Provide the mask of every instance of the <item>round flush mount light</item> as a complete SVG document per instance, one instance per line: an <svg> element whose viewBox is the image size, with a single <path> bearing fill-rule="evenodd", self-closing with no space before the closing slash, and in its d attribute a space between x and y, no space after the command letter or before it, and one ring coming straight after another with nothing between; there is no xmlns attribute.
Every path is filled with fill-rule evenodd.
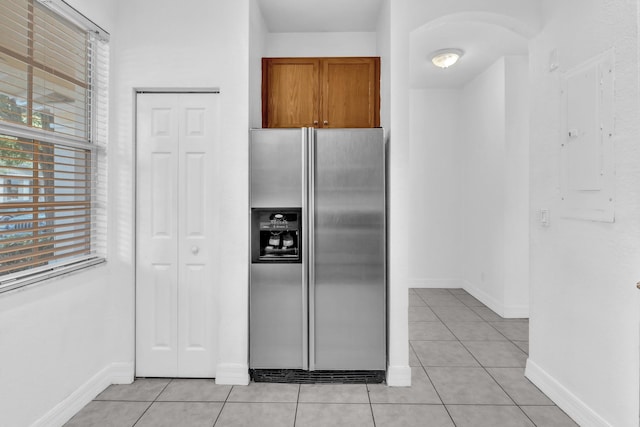
<svg viewBox="0 0 640 427"><path fill-rule="evenodd" d="M434 65L440 68L447 68L455 64L463 54L463 51L459 49L450 48L446 49L443 49L436 51L431 54L431 60Z"/></svg>

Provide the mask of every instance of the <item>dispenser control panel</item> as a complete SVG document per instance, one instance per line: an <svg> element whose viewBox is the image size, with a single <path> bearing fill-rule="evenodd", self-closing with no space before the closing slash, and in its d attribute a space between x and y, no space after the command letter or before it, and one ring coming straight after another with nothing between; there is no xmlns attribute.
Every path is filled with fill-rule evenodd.
<svg viewBox="0 0 640 427"><path fill-rule="evenodd" d="M265 262L301 262L301 211L298 209L252 209L252 262L256 263Z"/></svg>

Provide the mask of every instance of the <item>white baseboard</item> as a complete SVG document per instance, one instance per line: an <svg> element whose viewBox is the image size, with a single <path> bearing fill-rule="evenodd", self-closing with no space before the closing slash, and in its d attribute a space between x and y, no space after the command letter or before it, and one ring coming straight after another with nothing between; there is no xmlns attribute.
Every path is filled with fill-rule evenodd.
<svg viewBox="0 0 640 427"><path fill-rule="evenodd" d="M130 384L134 381L135 377L135 369L133 363L112 363L110 369L110 385L115 384Z"/></svg>
<svg viewBox="0 0 640 427"><path fill-rule="evenodd" d="M82 385L69 396L53 408L46 414L31 425L31 427L45 427L62 426L86 405L111 384L129 384L133 382L134 378L134 367L133 363L112 363L104 368Z"/></svg>
<svg viewBox="0 0 640 427"><path fill-rule="evenodd" d="M504 305L492 296L482 290L471 282L465 281L464 289L470 294L488 307L502 317L505 317L505 309Z"/></svg>
<svg viewBox="0 0 640 427"><path fill-rule="evenodd" d="M425 278L421 279L408 279L408 286L411 288L446 288L448 289L463 288L465 284L465 281L457 279L428 279Z"/></svg>
<svg viewBox="0 0 640 427"><path fill-rule="evenodd" d="M612 427L612 425L594 411L569 390L529 358L526 365L525 376L528 378L578 424L583 427Z"/></svg>
<svg viewBox="0 0 640 427"><path fill-rule="evenodd" d="M479 288L471 282L464 281L463 289L488 307L503 318L529 318L529 307L526 305L517 305L507 306Z"/></svg>
<svg viewBox="0 0 640 427"><path fill-rule="evenodd" d="M411 367L407 365L408 366L395 366L387 365L386 381L387 385L393 387L407 387L411 386Z"/></svg>
<svg viewBox="0 0 640 427"><path fill-rule="evenodd" d="M529 306L525 305L516 305L512 306L504 306L504 313L503 317L508 318L529 318Z"/></svg>
<svg viewBox="0 0 640 427"><path fill-rule="evenodd" d="M231 385L248 385L250 380L247 364L221 363L217 365L215 380L216 384Z"/></svg>

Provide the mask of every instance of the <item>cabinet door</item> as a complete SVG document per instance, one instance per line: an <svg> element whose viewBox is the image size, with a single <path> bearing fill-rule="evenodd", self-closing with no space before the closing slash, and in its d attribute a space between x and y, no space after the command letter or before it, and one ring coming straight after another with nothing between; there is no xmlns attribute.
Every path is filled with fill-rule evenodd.
<svg viewBox="0 0 640 427"><path fill-rule="evenodd" d="M326 58L322 60L322 127L337 128L365 128L378 127L380 123L379 115L380 105L379 90L380 68L379 58L372 57L370 58Z"/></svg>
<svg viewBox="0 0 640 427"><path fill-rule="evenodd" d="M320 68L320 60L316 58L264 58L263 63L263 80L262 84L263 96L263 128L318 127L320 99L320 84L319 80Z"/></svg>

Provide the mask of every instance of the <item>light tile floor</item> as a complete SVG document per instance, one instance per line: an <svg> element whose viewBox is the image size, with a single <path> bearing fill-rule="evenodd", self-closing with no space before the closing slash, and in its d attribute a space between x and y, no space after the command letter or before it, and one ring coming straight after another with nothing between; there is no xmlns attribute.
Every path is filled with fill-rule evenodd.
<svg viewBox="0 0 640 427"><path fill-rule="evenodd" d="M213 380L157 379L137 379L132 385L115 385L108 388L71 419L65 426L100 427L197 427L306 426L355 427L419 426L424 427L573 427L577 425L538 389L523 376L528 349L528 320L504 320L462 289L410 289L409 348L412 371L412 387L392 388L382 385L308 385L252 383L248 386L230 386L216 385Z"/></svg>

